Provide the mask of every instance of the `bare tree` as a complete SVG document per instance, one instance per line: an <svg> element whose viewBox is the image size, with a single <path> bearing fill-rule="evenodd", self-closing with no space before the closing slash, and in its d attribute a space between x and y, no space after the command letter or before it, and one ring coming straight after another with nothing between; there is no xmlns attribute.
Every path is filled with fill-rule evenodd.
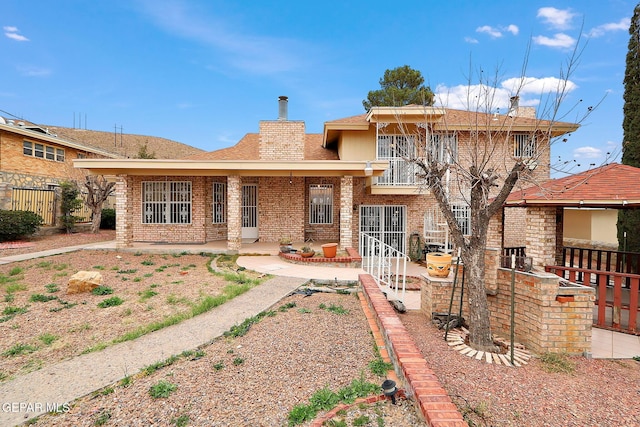
<svg viewBox="0 0 640 427"><path fill-rule="evenodd" d="M97 234L99 232L102 216L102 208L103 204L114 191L115 182L108 181L103 175L87 175L84 182L84 186L88 192L84 195L85 203L91 210L92 214L92 219L91 232Z"/></svg>
<svg viewBox="0 0 640 427"><path fill-rule="evenodd" d="M485 281L485 256L490 219L501 210L507 197L518 183L534 184L550 179L550 148L558 139L567 141L564 135L576 129L581 121L592 111L592 106L576 121L569 123L562 121L566 115L576 113L580 100L572 106L561 108L574 84L569 81L580 56L577 46L560 72L559 78L550 81L555 85L551 94L541 98L538 111L530 107L520 107L518 101L527 88L529 81L525 76L526 60L519 78L510 80L511 105L507 114L499 114L496 106L500 84L499 72L488 80L482 70L477 73L478 84L473 84L469 77L466 111L450 110L438 111L432 107L424 107L424 123L404 123L401 115L397 115L398 129L407 139L404 159L415 166L415 172L421 186L430 192L447 223L452 241L459 251L466 270L465 282L468 286L470 344L474 349L490 351L495 349L490 326L490 316ZM465 234L454 213L454 206L462 201L470 210L470 234ZM435 114L442 114L436 126L433 118ZM459 115L454 119L447 116L448 112Z"/></svg>

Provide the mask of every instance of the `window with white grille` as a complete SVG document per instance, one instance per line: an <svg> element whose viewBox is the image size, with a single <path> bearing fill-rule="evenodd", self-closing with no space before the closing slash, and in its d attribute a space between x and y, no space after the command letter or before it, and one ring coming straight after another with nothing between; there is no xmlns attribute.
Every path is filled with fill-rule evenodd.
<svg viewBox="0 0 640 427"><path fill-rule="evenodd" d="M384 172L383 176L377 178L377 185L415 185L418 168L415 164L408 161L405 159L415 158L416 154L415 140L412 136L398 135L379 135L377 143L377 160L385 160L389 162L389 168Z"/></svg>
<svg viewBox="0 0 640 427"><path fill-rule="evenodd" d="M452 211L463 234L464 235L471 235L471 214L470 207L467 205L460 204L462 205L452 205Z"/></svg>
<svg viewBox="0 0 640 427"><path fill-rule="evenodd" d="M64 162L65 160L65 153L64 149L57 148L50 146L38 143L34 143L29 141L23 141L23 155L30 156L53 161Z"/></svg>
<svg viewBox="0 0 640 427"><path fill-rule="evenodd" d="M453 163L457 160L458 150L458 145L457 134L454 133L450 134L443 134L435 133L430 135L430 141L431 143L429 149L434 160L438 162L449 163Z"/></svg>
<svg viewBox="0 0 640 427"><path fill-rule="evenodd" d="M314 184L309 187L309 224L333 224L333 184Z"/></svg>
<svg viewBox="0 0 640 427"><path fill-rule="evenodd" d="M531 158L536 156L537 152L537 145L535 136L528 134L514 134L514 147L513 156L517 158Z"/></svg>
<svg viewBox="0 0 640 427"><path fill-rule="evenodd" d="M191 223L191 182L185 181L161 181L157 182L142 182L142 200L143 204L142 209L142 222L148 224L187 224Z"/></svg>
<svg viewBox="0 0 640 427"><path fill-rule="evenodd" d="M219 224L226 223L226 213L227 209L226 196L226 183L213 182L213 224Z"/></svg>

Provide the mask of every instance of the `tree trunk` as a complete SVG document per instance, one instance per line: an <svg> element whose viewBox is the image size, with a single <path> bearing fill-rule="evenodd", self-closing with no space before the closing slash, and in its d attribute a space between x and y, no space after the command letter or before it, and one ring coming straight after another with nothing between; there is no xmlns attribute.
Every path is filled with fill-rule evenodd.
<svg viewBox="0 0 640 427"><path fill-rule="evenodd" d="M91 228L91 232L98 235L100 228L102 212L102 209L98 209L94 211L93 211Z"/></svg>
<svg viewBox="0 0 640 427"><path fill-rule="evenodd" d="M468 253L465 262L465 281L467 285L467 292L469 308L469 343L472 348L481 351L487 351L492 352L496 350L491 331L490 320L490 313L486 294L486 290L483 282L485 269L484 262L484 251L475 250Z"/></svg>

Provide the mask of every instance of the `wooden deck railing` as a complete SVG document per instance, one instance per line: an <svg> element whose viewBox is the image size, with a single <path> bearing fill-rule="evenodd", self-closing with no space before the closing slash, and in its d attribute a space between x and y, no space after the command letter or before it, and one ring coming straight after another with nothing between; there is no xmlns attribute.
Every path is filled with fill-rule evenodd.
<svg viewBox="0 0 640 427"><path fill-rule="evenodd" d="M594 324L599 327L638 335L638 320L640 275L636 274L612 272L594 269L563 266L546 266L544 270L555 274L571 282L596 287L597 320Z"/></svg>

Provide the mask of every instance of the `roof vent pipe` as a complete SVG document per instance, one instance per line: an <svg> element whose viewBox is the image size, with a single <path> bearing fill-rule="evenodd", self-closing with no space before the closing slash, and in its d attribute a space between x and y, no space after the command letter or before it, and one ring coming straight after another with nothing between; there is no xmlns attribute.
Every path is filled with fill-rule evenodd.
<svg viewBox="0 0 640 427"><path fill-rule="evenodd" d="M284 121L288 120L288 97L286 96L279 96L279 103L278 120L280 121Z"/></svg>

